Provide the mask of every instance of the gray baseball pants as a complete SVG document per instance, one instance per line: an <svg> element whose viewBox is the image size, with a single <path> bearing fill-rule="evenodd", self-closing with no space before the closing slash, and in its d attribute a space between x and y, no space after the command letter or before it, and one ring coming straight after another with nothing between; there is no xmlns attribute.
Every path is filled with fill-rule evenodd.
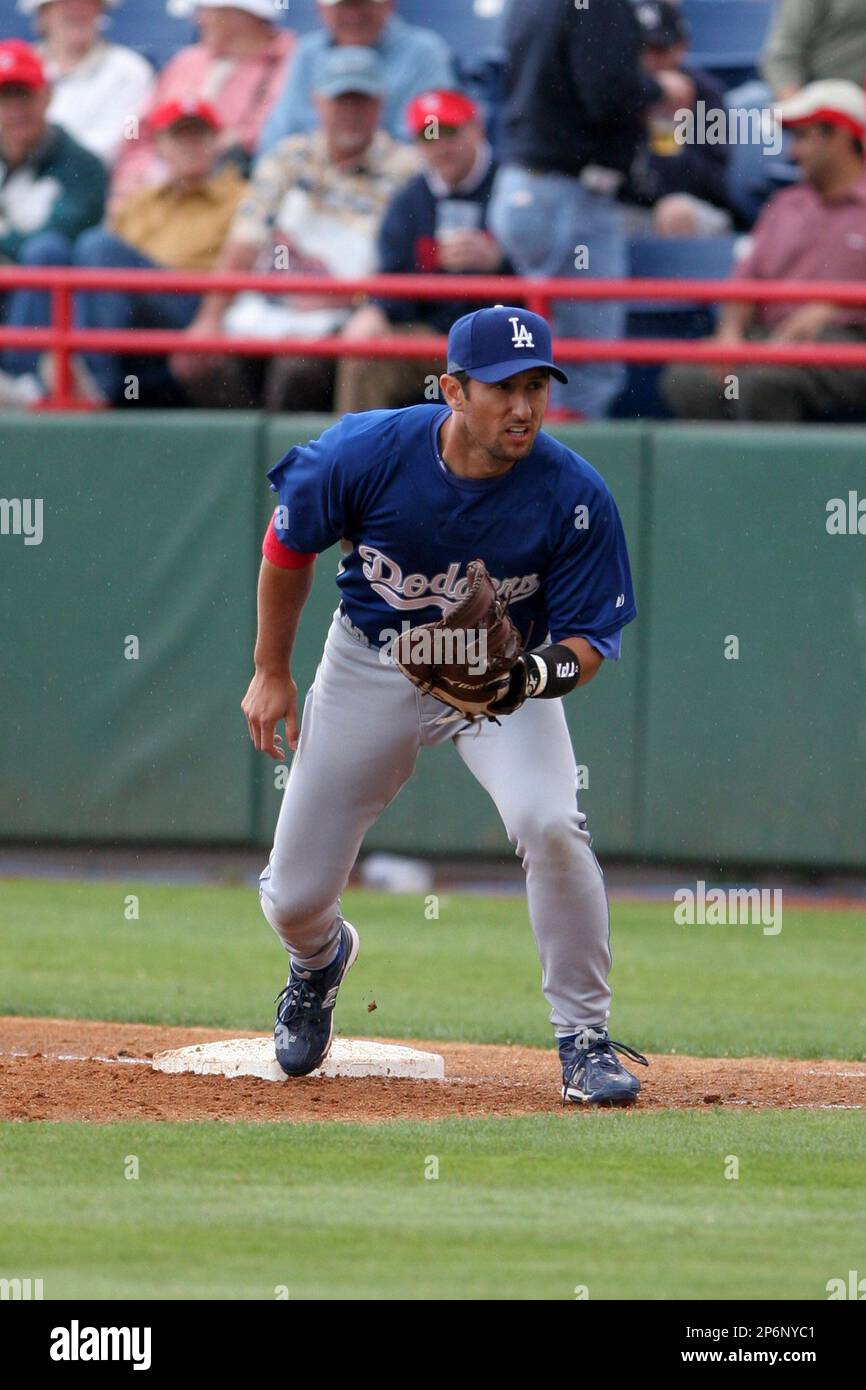
<svg viewBox="0 0 866 1390"><path fill-rule="evenodd" d="M582 1027L606 1027L609 1011L609 916L604 882L576 798L576 763L561 701L532 700L497 724L481 721L469 722L429 695L422 694L378 649L367 644L338 609L328 633L322 659L304 705L299 741L285 790L269 863L261 877L261 909L294 961L304 969L321 969L334 957L340 925L340 899L366 832L412 774L420 749L451 740L469 769L492 798L526 874L529 915L542 967L542 988L550 1007L550 1020L560 1036Z"/></svg>

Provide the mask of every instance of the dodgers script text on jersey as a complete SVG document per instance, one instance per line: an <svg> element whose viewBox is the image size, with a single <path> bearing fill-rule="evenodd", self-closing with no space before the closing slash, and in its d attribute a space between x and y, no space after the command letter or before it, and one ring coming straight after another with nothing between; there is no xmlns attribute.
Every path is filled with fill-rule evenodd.
<svg viewBox="0 0 866 1390"><path fill-rule="evenodd" d="M275 530L280 543L299 553L322 552L344 537L354 548L341 564L337 580L349 618L377 646L405 620L413 625L436 620L465 592L465 566L475 558L483 559L525 640L534 644L582 635L606 657L619 657L621 629L637 615L620 515L604 480L586 461L542 431L529 455L501 476L487 481L458 477L446 468L438 452L439 433L451 411L436 404L347 416L310 444L293 448L268 474L280 502Z"/></svg>

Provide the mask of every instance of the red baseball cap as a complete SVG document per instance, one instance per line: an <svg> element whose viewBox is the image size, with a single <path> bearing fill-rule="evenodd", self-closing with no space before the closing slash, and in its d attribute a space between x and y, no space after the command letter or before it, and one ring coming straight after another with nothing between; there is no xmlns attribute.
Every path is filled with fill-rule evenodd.
<svg viewBox="0 0 866 1390"><path fill-rule="evenodd" d="M435 90L420 94L407 106L406 117L409 128L413 135L419 136L431 120L435 119L442 125L455 128L459 128L471 121L477 120L479 115L478 108L470 98L457 91Z"/></svg>
<svg viewBox="0 0 866 1390"><path fill-rule="evenodd" d="M817 123L836 125L848 130L862 141L866 135L866 95L859 85L845 79L822 79L806 85L792 97L776 106L775 111L778 118L785 127L805 126Z"/></svg>
<svg viewBox="0 0 866 1390"><path fill-rule="evenodd" d="M168 129L183 120L196 120L208 126L215 131L221 129L221 122L214 107L209 103L194 97L165 101L150 114L149 123L152 130L161 131Z"/></svg>
<svg viewBox="0 0 866 1390"><path fill-rule="evenodd" d="M40 58L35 49L22 40L12 39L0 43L0 86L17 85L36 90L42 89L49 84Z"/></svg>

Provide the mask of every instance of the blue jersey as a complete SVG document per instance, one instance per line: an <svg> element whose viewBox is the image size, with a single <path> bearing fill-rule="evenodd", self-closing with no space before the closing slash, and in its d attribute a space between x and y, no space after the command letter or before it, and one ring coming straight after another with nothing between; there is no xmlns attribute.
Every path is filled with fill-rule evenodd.
<svg viewBox="0 0 866 1390"><path fill-rule="evenodd" d="M582 635L605 657L618 658L621 629L636 616L625 538L617 508L603 478L583 459L542 430L530 454L501 476L486 481L460 477L448 470L438 453L439 432L451 410L436 404L346 416L317 440L290 450L268 475L280 501L273 524L278 541L295 552L322 552L342 538L354 546L340 564L337 581L347 615L374 645L382 646L408 622L411 626L439 619L465 592L467 563L482 558L500 594L509 599L509 614L530 646Z"/></svg>

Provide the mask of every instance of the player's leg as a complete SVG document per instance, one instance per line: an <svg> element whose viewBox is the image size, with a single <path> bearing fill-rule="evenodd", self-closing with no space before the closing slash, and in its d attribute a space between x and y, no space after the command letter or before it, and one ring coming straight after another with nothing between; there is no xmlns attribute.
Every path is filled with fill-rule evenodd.
<svg viewBox="0 0 866 1390"><path fill-rule="evenodd" d="M432 357L426 360L397 358L372 360L367 358L347 357L338 361L335 399L335 413L341 416L348 413L361 413L369 410L395 408L423 401L432 383L437 386L442 364L440 360ZM388 336L427 336L433 331L428 323L389 325Z"/></svg>
<svg viewBox="0 0 866 1390"><path fill-rule="evenodd" d="M659 390L664 403L676 418L690 420L728 421L734 417L735 404L730 397L730 391L720 377L707 367L700 364L672 364L663 371L659 380ZM738 369L731 367L732 374Z"/></svg>
<svg viewBox="0 0 866 1390"><path fill-rule="evenodd" d="M315 971L327 965L337 949L340 932L340 898L366 831L412 773L419 749L419 717L415 690L394 667L381 664L377 650L362 645L336 621L331 626L317 675L304 703L299 742L283 798L270 861L260 880L262 911L296 964Z"/></svg>
<svg viewBox="0 0 866 1390"><path fill-rule="evenodd" d="M608 977L610 962L608 906L602 873L592 850L585 816L579 811L576 796L576 764L561 701L530 701L499 725L479 722L454 738L455 746L469 769L493 799L526 874L529 914L542 966L542 988L551 1008L551 1021L559 1034L583 1027L605 1028L610 1004Z"/></svg>
<svg viewBox="0 0 866 1390"><path fill-rule="evenodd" d="M66 235L59 231L43 230L24 237L16 257L18 264L27 268L38 268L50 266L69 266L72 256L72 244ZM17 289L10 288L5 311L6 326L29 328L47 326L51 321L50 295L47 290L26 287ZM32 377L37 371L40 349L10 347L2 353L3 368L14 377Z"/></svg>
<svg viewBox="0 0 866 1390"><path fill-rule="evenodd" d="M330 1048L337 991L358 954L358 933L340 915L340 899L365 831L412 773L419 746L419 719L415 690L393 667L380 664L377 650L362 645L334 620L317 674L304 706L299 743L286 788L269 865L260 879L263 911L292 958L287 983L279 997L274 1035L276 1060L289 1076L306 1075L321 1064Z"/></svg>
<svg viewBox="0 0 866 1390"><path fill-rule="evenodd" d="M866 397L866 371L862 368L838 368L818 366L773 366L752 368L748 382L741 387L739 418L751 421L787 423L862 414ZM819 334L822 342L863 342L866 334L856 327L835 326Z"/></svg>
<svg viewBox="0 0 866 1390"><path fill-rule="evenodd" d="M125 330L143 326L137 319L139 296L130 289L101 289L77 294L75 312L76 326L84 329ZM74 262L77 267L88 269L154 269L155 263L103 226L88 229L75 243ZM119 354L89 353L82 354L87 370L106 401L113 404L123 399L124 380L129 368L128 360Z"/></svg>
<svg viewBox="0 0 866 1390"><path fill-rule="evenodd" d="M629 1104L636 1099L641 1084L621 1064L615 1052L622 1051L645 1064L646 1058L610 1040L606 1029L611 995L608 977L611 962L607 897L601 871L593 853L584 815L577 809L576 766L561 701L530 701L498 726L487 722L457 734L454 742L467 765L494 800L526 873L529 914L542 966L542 988L551 1007L550 1019L555 1027L563 1074L562 1099L578 1103Z"/></svg>
<svg viewBox="0 0 866 1390"><path fill-rule="evenodd" d="M741 371L739 382L739 395L735 410L736 419L747 422L799 423L807 418L807 407L801 387L808 380L808 373L805 369L780 366L759 367Z"/></svg>

